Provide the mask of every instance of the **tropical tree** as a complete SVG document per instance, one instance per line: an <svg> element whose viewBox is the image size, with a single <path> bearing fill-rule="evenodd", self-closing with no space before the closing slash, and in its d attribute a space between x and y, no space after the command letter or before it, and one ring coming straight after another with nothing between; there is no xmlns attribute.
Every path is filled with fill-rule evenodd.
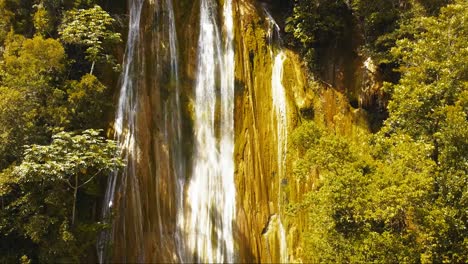
<svg viewBox="0 0 468 264"><path fill-rule="evenodd" d="M93 8L85 9L73 9L65 13L62 23L59 29L60 38L64 43L82 46L86 48L86 57L92 64L90 74L93 73L95 63L98 61L103 61L108 63L115 64L111 55L104 50L104 45L113 44L117 43L121 41L120 33L116 33L109 28L116 22L106 11L96 4Z"/></svg>
<svg viewBox="0 0 468 264"><path fill-rule="evenodd" d="M60 42L53 39L45 39L40 36L28 39L20 35L9 34L6 43L6 47L0 67L0 107L3 111L0 111L0 156L2 160L0 164L0 169L5 168L8 164L21 156L23 145L35 143L45 144L57 127L65 127L68 122L68 113L64 104L66 100L65 91L59 86L65 67L65 52Z"/></svg>
<svg viewBox="0 0 468 264"><path fill-rule="evenodd" d="M87 128L98 128L102 127L103 121L105 118L105 111L111 106L111 102L108 99L110 95L109 95L107 87L100 82L96 76L89 74L83 75L80 81L69 81L67 84L67 96L68 94L67 103L70 114L70 125L72 129Z"/></svg>
<svg viewBox="0 0 468 264"><path fill-rule="evenodd" d="M106 176L112 171L121 168L123 164L114 141L104 139L97 130L87 130L80 134L65 132L61 132L55 135L50 145L35 145L27 146L23 161L18 165L4 171L0 176L0 195L4 203L0 214L3 218L0 222L0 234L5 235L14 234L28 238L31 242L39 246L38 258L42 261L55 261L60 260L79 261L81 254L95 243L96 234L104 227L95 222L92 211L96 189L100 182L99 178ZM82 217L79 216L77 207L82 209Z"/></svg>
<svg viewBox="0 0 468 264"><path fill-rule="evenodd" d="M86 130L80 135L75 135L71 133L61 132L52 137L52 144L44 146L34 145L26 149L24 158L21 164L16 168L14 173L18 174L21 180L34 182L40 180L45 180L53 182L64 183L73 190L73 201L71 221L72 225L75 223L76 205L78 190L95 179L99 175L105 175L122 166L122 164L119 158L115 142L99 137L99 131L93 130Z"/></svg>
<svg viewBox="0 0 468 264"><path fill-rule="evenodd" d="M434 261L466 262L468 258L464 252L468 244L466 237L468 227L467 223L468 215L466 209L468 205L467 193L468 169L467 157L468 149L468 118L467 98L468 94L468 2L461 0L442 8L438 16L417 18L414 23L418 30L413 39L401 39L392 52L400 61L402 78L398 84L389 88L392 98L388 107L390 115L382 132L388 135L407 134L417 140L421 140L432 146L432 159L438 164L435 181L434 206L432 214L427 223L431 227L438 226L438 231L430 227L428 238L430 245L427 249L427 255Z"/></svg>
<svg viewBox="0 0 468 264"><path fill-rule="evenodd" d="M426 233L418 231L418 227L431 210L426 205L431 196L433 185L434 162L430 159L431 147L423 142L416 142L407 136L388 138L363 136L359 144L341 136L332 134L309 121L295 130L291 137L291 146L300 146L292 148L294 157L293 172L299 181L313 181L313 188L299 204L289 204L290 210L293 215L302 211L308 215L309 219L304 236L305 260L312 262L417 262L424 251L424 243L417 243L425 237Z"/></svg>

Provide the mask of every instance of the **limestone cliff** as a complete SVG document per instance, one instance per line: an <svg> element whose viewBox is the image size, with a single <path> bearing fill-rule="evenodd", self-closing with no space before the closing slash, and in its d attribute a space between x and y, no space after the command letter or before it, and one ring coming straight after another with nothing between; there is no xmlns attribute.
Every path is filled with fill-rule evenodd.
<svg viewBox="0 0 468 264"><path fill-rule="evenodd" d="M282 180L278 178L276 125L272 107L271 80L273 63L268 42L268 22L262 7L255 1L238 1L236 13L237 22L236 27L236 77L237 81L236 94L236 115L235 119L236 143L235 155L238 214L236 238L239 248L239 260L243 262L280 262L279 250L280 244L278 236L268 234L277 234L277 215L285 215L284 208L290 202L300 201L302 194L309 190L313 182L313 178L307 185L299 184L289 173ZM358 91L358 96L363 101L367 99L364 91L374 85L376 80L366 77L371 75L361 59L356 56L354 66L347 69L356 77L351 84L342 79L338 88L323 82L314 81L313 76L309 73L298 55L292 51L286 51L286 59L284 63L283 84L286 91L288 114L288 131L292 131L296 125L304 119L311 119L336 132L356 138L360 132L369 130L365 110L351 108L347 95L349 90ZM300 243L306 216L297 216L293 218L287 218L285 223L289 256L289 261L300 261L301 257ZM279 199L283 205L280 211L276 202ZM341 75L340 71L336 69L336 74ZM281 183L281 187L277 185L278 179Z"/></svg>
<svg viewBox="0 0 468 264"><path fill-rule="evenodd" d="M271 89L273 62L272 51L281 47L272 47L268 40L269 22L263 5L254 0L233 0L235 39L235 148L234 152L236 195L236 214L234 228L236 260L240 262L280 262L280 243L278 235L279 218L283 218L290 261L301 261L301 244L305 215L288 217L285 210L288 203L299 201L302 194L309 190L314 183L313 178L305 184L300 184L288 173L279 180L278 164L277 119L274 114ZM129 169L136 176L134 181L129 180L116 196L113 248L111 260L120 261L177 262L182 260L177 256L176 233L181 232L176 225L176 190L174 173L171 167L171 140L167 135L167 112L173 110L169 100L175 92L175 81L171 76L166 23L163 18L167 11L158 1L144 1L136 58L138 67L133 78L138 89L135 94L136 106L135 149ZM282 80L287 101L287 130L292 131L303 119L311 119L335 132L354 137L369 129L365 110L353 108L349 102L359 99L357 107L372 99L373 91L378 89L377 78L373 71L372 62L356 55L346 71L347 76L355 77L342 79L335 85L317 81L303 64L299 55L293 51L284 49L285 59ZM174 1L175 25L177 29L180 97L182 106L183 142L183 163L190 164L194 146L193 107L194 97L193 90L196 77L197 45L199 26L199 1ZM337 66L332 75L343 76L344 69ZM188 179L191 175L190 166L186 166L184 173ZM192 201L185 200L185 207ZM287 162L285 171L289 172ZM288 157L289 162L295 157ZM346 64L343 58L341 65Z"/></svg>

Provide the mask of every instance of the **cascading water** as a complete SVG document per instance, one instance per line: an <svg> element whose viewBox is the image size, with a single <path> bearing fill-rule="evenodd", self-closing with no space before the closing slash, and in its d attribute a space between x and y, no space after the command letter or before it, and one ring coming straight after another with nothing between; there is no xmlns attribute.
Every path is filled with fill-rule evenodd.
<svg viewBox="0 0 468 264"><path fill-rule="evenodd" d="M233 124L234 86L234 63L232 5L231 0L225 0L223 14L225 35L223 44L222 34L217 25L217 3L213 0L201 0L200 17L200 32L198 44L198 65L195 92L195 152L192 175L188 188L189 216L186 226L188 235L188 245L198 262L234 262L233 222L235 211L235 193L233 156L234 144Z"/></svg>
<svg viewBox="0 0 468 264"><path fill-rule="evenodd" d="M171 70L173 82L175 83L175 91L170 99L168 109L166 110L166 128L165 135L166 141L170 143L172 162L172 170L174 175L177 213L176 214L177 219L176 222L176 241L177 253L181 262L184 262L186 258L185 245L183 234L184 226L184 198L185 174L186 167L184 158L182 153L183 151L182 123L180 99L180 91L177 44L177 38L172 0L165 0L166 10L168 10L169 22L169 37ZM169 115L170 112L170 119L167 118ZM172 137L169 136L171 131Z"/></svg>
<svg viewBox="0 0 468 264"><path fill-rule="evenodd" d="M224 76L221 88L221 113L222 117L221 130L221 141L220 145L221 153L221 168L223 168L222 179L223 189L222 191L224 202L221 206L223 215L223 229L222 237L225 241L226 261L230 262L234 262L234 251L233 224L235 216L235 206L236 208L235 197L236 191L234 179L234 142L235 138L234 133L234 114L235 66L234 43L234 26L232 4L232 0L226 0L224 4L223 13L224 20L225 36L224 40L225 46L223 60L224 58ZM220 255L218 259L223 258Z"/></svg>
<svg viewBox="0 0 468 264"><path fill-rule="evenodd" d="M142 54L139 53L140 37L140 23L142 8L144 0L131 1L128 38L121 82L121 86L114 128L115 130L115 137L124 154L123 158L127 166L126 170L121 175L116 171L110 175L108 182L103 209L103 221L111 221L116 189L119 181L121 186L126 186L128 181L132 181L131 186L137 188L138 184L135 183L135 155L136 151L135 146L135 140L136 118L137 106L136 102L138 81L136 74L139 68L139 64ZM107 260L109 247L108 243L114 239L114 230L106 230L100 234L98 245L98 256L101 264ZM131 190L135 195L134 200L135 210L139 213L141 218L140 198L138 190ZM136 221L134 230L137 231L134 235L137 241L142 232L142 223ZM138 252L142 252L142 247L137 244L136 248ZM124 187L121 195L125 196L126 189Z"/></svg>
<svg viewBox="0 0 468 264"><path fill-rule="evenodd" d="M234 88L235 84L234 29L232 0L225 0L222 7L214 0L200 0L200 30L198 38L197 65L194 92L194 147L190 180L186 182L186 158L183 151L182 114L180 97L179 58L173 0L150 1L130 0L130 23L115 124L115 136L122 148L127 166L123 171L110 175L103 211L104 220L113 227L100 235L98 252L100 262L112 261L127 262L163 261L186 262L235 262L233 227L236 210L236 189L234 181Z"/></svg>
<svg viewBox="0 0 468 264"><path fill-rule="evenodd" d="M282 263L288 263L288 258L286 235L285 230L281 220L281 204L280 200L281 196L281 180L285 177L284 170L286 162L287 140L287 113L285 93L282 83L283 69L283 64L286 57L282 51L275 56L272 77L272 93L273 103L276 115L277 122L278 162L278 176L279 180L278 187L278 206L279 210L278 215L279 228L278 229L280 241L280 254Z"/></svg>
<svg viewBox="0 0 468 264"><path fill-rule="evenodd" d="M283 264L288 262L288 251L287 247L286 234L281 218L281 182L285 175L286 158L287 148L287 140L288 136L287 131L287 107L285 89L282 83L284 60L287 58L281 49L275 56L275 44L281 48L281 40L279 36L279 27L269 13L265 10L270 27L268 32L270 45L271 46L270 51L272 58L274 61L272 72L271 86L272 90L272 102L276 117L277 141L278 186L278 214L277 218L278 224L278 234L280 246L280 260ZM275 35L278 37L277 41L274 40Z"/></svg>
<svg viewBox="0 0 468 264"><path fill-rule="evenodd" d="M126 167L123 171L113 173L109 178L103 211L103 220L113 227L100 235L98 249L99 261L138 262L161 260L184 261L186 257L183 229L184 225L184 207L185 159L182 149L182 122L180 101L177 38L172 0L150 1L145 5L143 0L130 0L130 23L115 124L115 137L123 151ZM148 19L152 25L150 34L142 34L142 26ZM171 220L171 215L175 215L176 223ZM165 98L161 94L169 94Z"/></svg>

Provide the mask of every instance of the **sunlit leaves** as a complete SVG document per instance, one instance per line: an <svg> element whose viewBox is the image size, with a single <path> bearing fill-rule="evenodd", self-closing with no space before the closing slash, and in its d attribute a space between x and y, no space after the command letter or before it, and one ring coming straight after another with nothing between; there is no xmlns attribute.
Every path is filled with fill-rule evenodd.
<svg viewBox="0 0 468 264"><path fill-rule="evenodd" d="M75 219L71 219L72 206L77 202L74 196L75 191L83 190L99 181L99 177L106 176L112 171L118 169L123 166L116 143L100 136L101 131L95 130L87 130L81 133L61 132L53 136L51 144L26 146L23 162L0 175L0 195L4 202L0 215L10 221L4 222L0 220L0 233L5 234L12 232L22 234L40 247L41 261L53 261L59 259L78 261L80 253L93 243L96 235L100 228L92 219L84 219L77 225L71 225ZM87 211L89 201L82 204ZM78 197L86 197L87 193L83 192ZM82 211L84 218L88 214Z"/></svg>
<svg viewBox="0 0 468 264"><path fill-rule="evenodd" d="M23 162L17 167L15 171L22 181L60 181L64 182L69 181L70 177L78 174L86 180L92 176L91 173L104 173L123 166L119 158L116 145L114 141L106 140L99 136L99 131L95 130L87 130L80 134L74 134L66 132L60 132L52 137L52 143L46 146L34 145L28 147L25 151Z"/></svg>
<svg viewBox="0 0 468 264"><path fill-rule="evenodd" d="M95 222L95 198L101 194L103 182L100 178L121 165L115 144L104 139L91 130L80 133L60 133L51 138L53 134L66 130L82 131L88 128L106 128L104 118L109 102L106 86L96 76L88 74L83 76L83 72L88 70L84 60L103 62L113 62L111 44L120 41L120 35L112 31L113 19L92 0L58 1L54 0L34 1L0 0L0 201L0 262L17 262L21 255L24 262L79 262L83 252L93 246L96 233L103 227ZM61 28L77 27L78 31L68 31L68 37L74 35L72 42L57 40L60 22L64 18ZM76 197L78 214L74 225L70 222L74 193L73 188L80 189ZM78 186L69 183L74 176L78 177ZM11 245L10 240L19 242ZM69 8L90 8L78 10ZM67 44L65 49L61 44Z"/></svg>
<svg viewBox="0 0 468 264"><path fill-rule="evenodd" d="M468 256L461 252L466 252L467 241L466 241L468 213L466 209L468 205L467 195L468 171L467 161L468 149L468 111L467 107L468 81L468 2L455 0L455 4L442 8L439 16L418 18L414 22L419 28L414 40L402 39L392 51L401 61L402 80L393 89L393 97L389 104L390 117L386 122L384 132L390 135L404 133L433 146L432 158L438 165L434 177L435 190L429 215L425 218L426 246L425 258L438 262L467 262Z"/></svg>
<svg viewBox="0 0 468 264"><path fill-rule="evenodd" d="M34 25L36 32L36 34L44 36L48 33L50 35L53 29L52 18L51 20L49 12L44 8L43 4L38 4L40 5L36 5L36 11L33 18Z"/></svg>
<svg viewBox="0 0 468 264"><path fill-rule="evenodd" d="M466 20L468 7L465 1L459 1L459 4L451 5L443 8L440 17L426 17L416 19L413 23L419 26L420 32L415 36L415 40L403 39L399 41L397 46L392 50L393 55L399 58L402 64L401 71L403 75L400 83L393 88L393 97L389 104L390 117L387 124L388 129L397 129L415 136L430 136L440 128L443 117L444 108L455 103L456 98L460 96L461 92L467 89L468 73L468 24Z"/></svg>
<svg viewBox="0 0 468 264"><path fill-rule="evenodd" d="M60 42L53 39L45 39L39 35L31 39L27 39L20 35L9 34L0 68L0 123L0 169L16 159L21 155L23 145L35 142L45 142L45 138L57 127L65 126L67 122L67 110L62 106L66 99L64 92L57 87L57 83L65 68L65 52Z"/></svg>
<svg viewBox="0 0 468 264"><path fill-rule="evenodd" d="M104 116L104 112L110 104L108 99L107 87L102 84L94 75L87 74L82 77L80 81L72 81L68 83L69 88L67 92L68 94L68 103L72 118L71 122L73 127L100 127Z"/></svg>
<svg viewBox="0 0 468 264"><path fill-rule="evenodd" d="M87 9L69 10L64 16L61 27L59 29L59 33L63 42L68 44L81 45L87 48L86 49L87 59L92 62L101 61L112 63L112 58L104 48L106 44L113 44L121 41L120 33L117 33L111 30L111 28L115 21L110 15L99 6L95 5L93 8Z"/></svg>
<svg viewBox="0 0 468 264"><path fill-rule="evenodd" d="M435 163L430 159L432 147L424 142L417 142L404 135L388 138L377 136L367 139L363 137L361 142L356 143L338 135L331 134L311 123L304 123L291 135L293 147L301 144L305 150L298 148L301 153L298 160L293 163L295 176L301 181L314 179L316 186L294 210L307 210L310 220L305 236L306 260L314 262L382 262L417 261L424 245L415 242L426 233L416 232L417 228L431 209L425 207L432 195L435 167ZM320 177L309 177L318 173Z"/></svg>
<svg viewBox="0 0 468 264"><path fill-rule="evenodd" d="M65 51L59 41L50 38L45 40L42 36L37 36L32 39L27 39L18 35L11 35L7 42L7 45L5 50L2 68L2 80L4 85L13 88L21 89L24 88L39 90L44 90L53 79L55 75L60 74L64 69L65 55ZM32 93L37 91L28 91Z"/></svg>

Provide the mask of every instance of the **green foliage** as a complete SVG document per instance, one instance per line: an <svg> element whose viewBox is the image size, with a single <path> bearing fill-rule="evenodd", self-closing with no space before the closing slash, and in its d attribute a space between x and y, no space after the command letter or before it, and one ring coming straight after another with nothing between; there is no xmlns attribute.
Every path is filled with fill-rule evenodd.
<svg viewBox="0 0 468 264"><path fill-rule="evenodd" d="M23 93L32 103L36 105L36 111L38 111L39 119L48 120L50 124L44 124L47 126L63 126L65 121L62 119L63 115L63 109L56 107L63 98L63 91L56 85L65 68L65 52L61 44L57 41L53 39L45 39L38 35L32 39L27 39L18 35L13 35L8 38L1 69L0 76L2 80L2 84L8 88L15 89Z"/></svg>
<svg viewBox="0 0 468 264"><path fill-rule="evenodd" d="M123 166L114 141L107 140L100 136L100 132L95 130L87 130L80 134L61 132L53 136L52 144L43 146L35 145L27 147L23 162L0 175L1 196L6 202L1 210L0 233L6 235L16 234L22 235L38 246L36 254L41 262L71 261L77 262L94 243L96 235L104 227L93 220L91 208L94 200L88 198L91 193L86 190L99 183L97 177L101 177ZM74 225L76 219L81 220ZM75 209L78 203L78 210Z"/></svg>
<svg viewBox="0 0 468 264"><path fill-rule="evenodd" d="M30 264L31 262L31 261L26 255L22 255L24 256L21 256L20 261L21 264Z"/></svg>
<svg viewBox="0 0 468 264"><path fill-rule="evenodd" d="M41 36L50 35L53 30L52 19L49 13L45 7L41 4L35 6L37 10L34 15L33 19L34 25L36 32L37 35L43 35Z"/></svg>
<svg viewBox="0 0 468 264"><path fill-rule="evenodd" d="M389 116L380 132L369 139L363 137L358 144L340 136L332 135L310 123L305 123L291 135L291 148L295 157L299 157L293 164L293 174L301 181L313 181L315 186L298 205L292 205L292 214L302 210L308 212L310 224L305 237L306 260L314 262L409 262L462 263L468 261L467 247L468 169L468 76L467 1L454 1L456 3L442 8L436 17L419 17L412 20L411 24L416 26L410 39L399 39L391 52L399 61L402 78L397 85L387 84L387 91L393 94L388 106Z"/></svg>
<svg viewBox="0 0 468 264"><path fill-rule="evenodd" d="M103 61L114 65L115 63L112 56L105 52L104 45L113 44L117 43L121 41L120 33L113 32L110 28L116 21L105 11L100 6L96 5L92 8L86 9L71 10L65 13L61 27L59 29L59 33L63 42L69 44L80 45L86 47L86 58L92 62ZM91 72L92 74L93 69L92 67Z"/></svg>
<svg viewBox="0 0 468 264"><path fill-rule="evenodd" d="M468 5L463 0L460 4L452 5L442 9L440 17L423 17L415 20L420 29L414 40L404 39L398 41L398 46L392 50L393 55L400 59L402 66L400 70L403 75L399 84L393 87L392 99L388 107L391 116L387 122L388 129L401 131L416 136L430 136L438 130L441 125L438 120L443 120L445 109L448 105L454 105L461 92L467 90L468 86L467 80L468 54L466 47L468 40L468 27L466 19Z"/></svg>
<svg viewBox="0 0 468 264"><path fill-rule="evenodd" d="M68 101L72 117L71 122L75 128L84 127L100 127L103 119L104 119L104 112L110 105L109 99L109 95L107 92L107 87L102 84L94 75L87 74L82 77L81 82L73 81L69 82L68 97Z"/></svg>
<svg viewBox="0 0 468 264"><path fill-rule="evenodd" d="M379 64L383 62L389 62L390 58L388 52L395 44L396 38L398 38L398 32L395 31L399 28L400 21L403 17L407 16L411 7L410 1L390 0L379 0L375 1L367 0L357 0L351 2L351 7L355 16L362 25L363 34L365 45L366 53L374 55L372 56Z"/></svg>
<svg viewBox="0 0 468 264"><path fill-rule="evenodd" d="M466 251L467 243L466 239L468 215L466 209L468 205L466 194L468 193L467 182L468 168L467 164L468 142L468 110L467 105L468 83L468 25L466 19L468 12L468 2L455 0L455 4L442 8L438 17L422 17L415 20L420 26L413 42L403 38L392 51L401 61L402 80L392 87L393 95L388 107L390 115L382 132L389 134L406 133L414 138L422 140L433 146L432 158L438 165L435 181L436 190L431 217L427 219L429 224L438 226L439 231L429 230L428 240L432 243L428 250L427 256L438 262L447 261L466 262L468 257L460 252Z"/></svg>
<svg viewBox="0 0 468 264"><path fill-rule="evenodd" d="M3 43L10 29L11 25L11 21L14 15L14 13L10 11L7 7L7 1L5 0L0 0L0 17L3 19L0 19L0 43Z"/></svg>
<svg viewBox="0 0 468 264"><path fill-rule="evenodd" d="M23 145L35 143L43 144L47 142L51 134L65 128L70 129L97 128L102 127L102 123L105 117L104 112L109 104L107 98L106 87L93 75L88 74L83 76L80 81L65 80L66 56L65 51L59 41L50 38L45 40L41 35L30 39L25 38L19 35L10 34L6 43L6 47L3 57L3 62L0 66L0 99L0 106L3 110L0 114L0 155L1 159L0 168L5 168L7 164L20 157Z"/></svg>
<svg viewBox="0 0 468 264"><path fill-rule="evenodd" d="M430 157L431 147L423 142L416 142L406 136L396 137L388 139L378 137L372 140L365 140L357 144L352 142L341 136L328 134L311 123L305 123L292 134L293 145L302 143L307 149L297 164L305 162L310 167L309 174L319 173L320 177L316 179L315 189L308 194L300 207L308 212L310 224L307 228L305 244L307 261L318 262L417 262L424 246L416 242L424 236L417 228L427 212L425 206L430 196L433 185L434 164Z"/></svg>
<svg viewBox="0 0 468 264"><path fill-rule="evenodd" d="M120 35L110 30L113 19L92 0L0 0L0 263L70 262L89 261L89 256L93 256L96 235L104 226L96 222L96 216L103 189L104 176L112 169L121 166L121 162L113 157L117 155L115 144L100 137L96 131L88 130L80 134L60 132L65 130L82 131L89 128L104 128L107 108L110 104L107 87L101 82L102 76L82 73L89 70L87 60L112 61L110 45L120 40ZM62 42L57 39L59 28L67 30L67 38L73 35L75 43ZM72 8L87 8L92 9L66 11ZM63 16L67 25L60 25ZM66 49L61 45L67 43Z"/></svg>
<svg viewBox="0 0 468 264"><path fill-rule="evenodd" d="M0 168L4 168L7 166L22 154L22 146L28 141L28 137L23 135L31 135L35 133L34 121L36 120L37 112L34 108L34 105L20 92L16 90L4 87L0 87L0 125Z"/></svg>
<svg viewBox="0 0 468 264"><path fill-rule="evenodd" d="M30 181L31 180L35 181L39 180L60 181L70 182L70 177L77 175L85 176L90 174L89 171L105 172L121 165L119 159L115 157L117 153L117 148L115 142L110 140L106 140L99 136L100 131L92 130L87 130L80 134L76 134L68 132L60 132L52 137L52 144L43 146L37 145L32 145L25 150L24 158L21 164L17 167L15 173L19 174L20 180Z"/></svg>
<svg viewBox="0 0 468 264"><path fill-rule="evenodd" d="M0 88L0 106L3 110L0 114L1 134L0 139L2 163L0 161L0 170L20 156L23 144L40 143L45 143L55 127L65 126L67 122L66 118L67 112L63 104L65 97L64 91L57 86L57 77L61 75L64 70L65 51L58 41L51 39L44 39L39 36L32 39L27 39L21 36L10 34L3 57L3 61L0 67L0 85L4 87Z"/></svg>
<svg viewBox="0 0 468 264"><path fill-rule="evenodd" d="M314 50L317 46L324 45L332 45L341 38L344 33L346 22L345 18L348 9L344 1L312 0L296 0L294 6L292 15L286 21L287 24L285 30L292 35L295 40L299 43L304 52L306 59L309 63L313 64L315 59Z"/></svg>
<svg viewBox="0 0 468 264"><path fill-rule="evenodd" d="M22 34L28 34L32 27L31 15L33 9L31 0L0 0L0 36L0 43L2 43L4 39L2 37L2 30L5 34L11 30L15 32Z"/></svg>
<svg viewBox="0 0 468 264"><path fill-rule="evenodd" d="M56 75L61 73L64 69L65 52L60 42L50 38L45 39L38 35L32 39L27 39L18 35L12 35L7 41L3 56L2 79L4 85L12 88L33 90L38 89L45 89L50 83Z"/></svg>
<svg viewBox="0 0 468 264"><path fill-rule="evenodd" d="M378 65L390 65L392 70L396 63L390 52L391 48L395 46L397 40L405 37L412 36L416 23L412 22L411 18L437 14L440 8L454 1L448 0L435 1L431 0L351 0L347 1L341 0L336 1L316 0L295 0L292 13L286 22L286 32L291 35L293 45L300 44L300 50L305 56L306 61L310 64L316 63L314 54L319 47L325 45L329 46L340 39L348 31L353 30L353 37L358 39L362 38L364 43L359 48L359 52L365 56L371 56ZM353 19L345 18L350 13Z"/></svg>

